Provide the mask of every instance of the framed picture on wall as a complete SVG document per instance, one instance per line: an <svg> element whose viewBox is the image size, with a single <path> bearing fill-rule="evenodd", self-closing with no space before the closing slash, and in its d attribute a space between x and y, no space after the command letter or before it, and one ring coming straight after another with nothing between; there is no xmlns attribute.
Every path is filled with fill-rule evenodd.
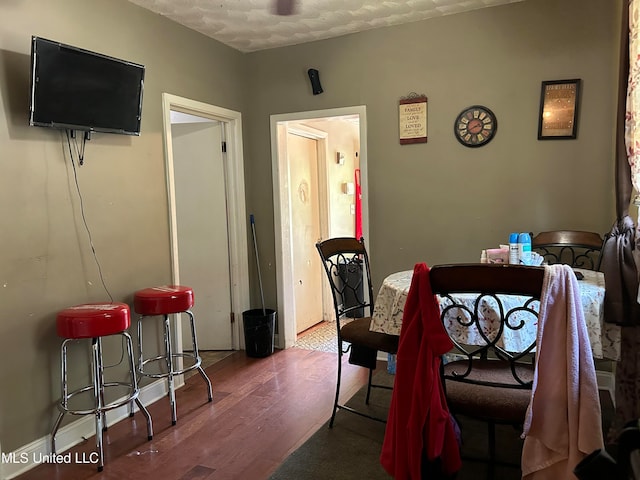
<svg viewBox="0 0 640 480"><path fill-rule="evenodd" d="M566 80L543 81L541 91L538 131L538 140L559 139L575 139L577 135L578 107L579 104L581 79L570 79Z"/></svg>

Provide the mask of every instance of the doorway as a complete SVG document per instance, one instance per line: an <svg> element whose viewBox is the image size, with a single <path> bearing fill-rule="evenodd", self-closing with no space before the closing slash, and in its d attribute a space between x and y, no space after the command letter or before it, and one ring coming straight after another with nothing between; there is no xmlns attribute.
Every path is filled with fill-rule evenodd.
<svg viewBox="0 0 640 480"><path fill-rule="evenodd" d="M177 239L180 278L197 293L197 300L191 310L198 320L198 347L203 350L232 350L231 297L229 268L230 258L228 244L228 222L226 201L225 160L221 146L225 142L223 122L172 111L172 133ZM189 322L182 322L182 335L186 345L191 346L191 335Z"/></svg>
<svg viewBox="0 0 640 480"><path fill-rule="evenodd" d="M295 244L300 235L294 231L301 226L294 219L294 204L300 185L292 181L292 158L287 136L293 133L315 139L317 143L318 165L318 186L317 190L320 234L317 238L305 238L309 262L319 260L315 245L318 240L335 236L355 236L355 196L354 183L355 165L358 169L362 204L360 215L363 235L368 238L368 224L366 146L366 106L358 106L271 116L273 189L274 193L274 225L275 229L277 289L279 312L278 344L281 349L295 346L298 331L296 317L298 303L304 301L298 297L297 286L301 285L295 269ZM323 287L315 289L316 298L322 298L322 320L333 320L333 306L326 282L321 280ZM324 272L320 270L320 278L324 278Z"/></svg>
<svg viewBox="0 0 640 480"><path fill-rule="evenodd" d="M206 350L242 349L243 343L239 321L241 314L249 305L248 263L241 118L240 113L200 102L163 93L163 118L172 264L172 282L179 285L182 280L194 288L195 304L193 309L197 324L199 349ZM176 345L182 346L182 328L176 324Z"/></svg>

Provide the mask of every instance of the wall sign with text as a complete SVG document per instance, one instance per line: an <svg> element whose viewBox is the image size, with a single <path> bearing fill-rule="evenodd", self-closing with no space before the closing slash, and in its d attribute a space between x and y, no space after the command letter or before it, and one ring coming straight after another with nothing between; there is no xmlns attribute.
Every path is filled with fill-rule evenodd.
<svg viewBox="0 0 640 480"><path fill-rule="evenodd" d="M399 140L401 145L427 142L427 97L423 95L411 94L407 97L403 98L399 101Z"/></svg>

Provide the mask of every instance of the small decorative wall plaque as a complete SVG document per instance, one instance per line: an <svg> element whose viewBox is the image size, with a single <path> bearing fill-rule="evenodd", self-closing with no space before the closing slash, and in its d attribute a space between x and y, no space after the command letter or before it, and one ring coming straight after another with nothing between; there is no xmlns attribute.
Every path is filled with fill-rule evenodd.
<svg viewBox="0 0 640 480"><path fill-rule="evenodd" d="M399 141L401 145L427 142L427 96L414 93L411 93L406 97L401 98L399 102Z"/></svg>
<svg viewBox="0 0 640 480"><path fill-rule="evenodd" d="M572 79L568 80L543 81L540 102L540 108L538 132L538 140L555 139L575 139L577 135L577 125L578 105L581 81L580 79Z"/></svg>

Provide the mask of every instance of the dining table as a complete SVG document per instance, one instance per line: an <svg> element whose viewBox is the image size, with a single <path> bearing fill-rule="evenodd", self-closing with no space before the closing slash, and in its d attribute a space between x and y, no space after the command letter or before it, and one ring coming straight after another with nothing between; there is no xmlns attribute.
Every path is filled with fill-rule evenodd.
<svg viewBox="0 0 640 480"><path fill-rule="evenodd" d="M616 361L620 359L621 330L618 325L603 322L603 310L605 290L605 280L603 272L573 268L583 277L578 280L579 291L592 352L594 358ZM411 283L413 270L407 270L391 274L384 279L375 300L370 330L393 335L400 335L405 304ZM510 334L504 341L513 343L514 347L522 343L532 343L536 336L536 326ZM472 303L477 296L476 294L456 294L454 300L463 303ZM438 297L440 308L444 308L450 300ZM509 295L501 295L501 301L509 303ZM461 339L470 344L475 343L473 338ZM519 300L514 296L513 300L516 304Z"/></svg>

